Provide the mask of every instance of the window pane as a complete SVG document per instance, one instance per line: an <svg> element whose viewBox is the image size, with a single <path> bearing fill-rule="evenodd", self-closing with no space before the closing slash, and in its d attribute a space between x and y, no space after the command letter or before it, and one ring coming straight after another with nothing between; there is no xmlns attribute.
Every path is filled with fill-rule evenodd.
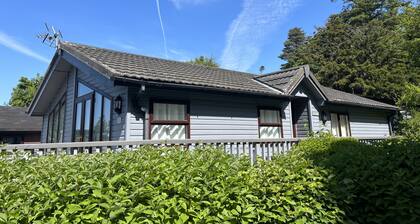
<svg viewBox="0 0 420 224"><path fill-rule="evenodd" d="M331 129L332 135L337 136L339 136L339 130L338 115L335 113L331 113Z"/></svg>
<svg viewBox="0 0 420 224"><path fill-rule="evenodd" d="M85 142L90 140L89 137L90 128L91 114L91 100L86 100L85 103L84 125L83 136L83 141L85 141Z"/></svg>
<svg viewBox="0 0 420 224"><path fill-rule="evenodd" d="M63 142L64 123L65 119L64 121L65 109L65 103L62 103L60 107L59 118L60 119L59 123L58 138L58 142Z"/></svg>
<svg viewBox="0 0 420 224"><path fill-rule="evenodd" d="M81 131L82 121L81 117L82 109L82 102L76 104L76 122L75 126L74 141L76 142L78 142L82 141L82 129Z"/></svg>
<svg viewBox="0 0 420 224"><path fill-rule="evenodd" d="M260 136L260 138L264 139L271 138L281 138L281 129L280 127L272 126L263 126L259 128Z"/></svg>
<svg viewBox="0 0 420 224"><path fill-rule="evenodd" d="M54 117L52 135L52 142L57 142L58 129L59 123L59 107L57 107L54 111Z"/></svg>
<svg viewBox="0 0 420 224"><path fill-rule="evenodd" d="M78 90L77 97L83 96L83 95L93 92L93 90L83 84L79 82L78 83Z"/></svg>
<svg viewBox="0 0 420 224"><path fill-rule="evenodd" d="M47 142L52 142L52 137L53 121L53 113L50 113L48 119L48 127L47 138L48 136Z"/></svg>
<svg viewBox="0 0 420 224"><path fill-rule="evenodd" d="M187 107L183 104L172 104L154 103L153 106L153 119L156 120L162 120L181 121L185 120L186 108Z"/></svg>
<svg viewBox="0 0 420 224"><path fill-rule="evenodd" d="M157 140L176 139L186 139L186 126L184 125L152 125L151 138L153 140Z"/></svg>
<svg viewBox="0 0 420 224"><path fill-rule="evenodd" d="M167 108L168 120L185 120L185 105L181 104L167 104Z"/></svg>
<svg viewBox="0 0 420 224"><path fill-rule="evenodd" d="M93 121L93 141L100 141L101 127L101 123L102 105L102 95L96 92L95 93L94 114Z"/></svg>
<svg viewBox="0 0 420 224"><path fill-rule="evenodd" d="M349 127L348 116L346 115L339 115L340 120L340 124L341 136L346 137L350 136Z"/></svg>
<svg viewBox="0 0 420 224"><path fill-rule="evenodd" d="M278 110L260 110L260 122L263 123L276 123L276 124L280 123L280 111Z"/></svg>
<svg viewBox="0 0 420 224"><path fill-rule="evenodd" d="M102 120L103 124L102 133L102 139L103 141L107 141L110 140L110 125L111 107L111 102L109 98L104 97L103 112L103 116Z"/></svg>

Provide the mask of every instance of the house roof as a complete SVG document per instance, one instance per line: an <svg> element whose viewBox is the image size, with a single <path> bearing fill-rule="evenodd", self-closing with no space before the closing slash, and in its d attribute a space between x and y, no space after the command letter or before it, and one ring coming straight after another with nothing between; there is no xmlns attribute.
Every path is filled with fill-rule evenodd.
<svg viewBox="0 0 420 224"><path fill-rule="evenodd" d="M317 80L310 70L308 65L301 66L258 76L250 73L241 72L218 68L211 68L199 65L133 54L69 42L61 42L59 46L59 51L63 50L100 73L116 81L141 81L169 85L183 86L216 90L218 91L235 92L282 97L289 97L298 85L304 80L309 80L327 103L342 104L393 110L399 109L397 107L352 94L347 93L322 86Z"/></svg>
<svg viewBox="0 0 420 224"><path fill-rule="evenodd" d="M25 112L27 108L18 107L0 106L0 132L26 132L41 131L42 121L42 117L32 117Z"/></svg>
<svg viewBox="0 0 420 224"><path fill-rule="evenodd" d="M281 92L265 85L254 79L254 75L249 73L235 71L218 68L211 68L204 66L187 63L145 56L127 53L101 48L85 45L67 42L62 42L59 47L66 51L83 62L88 64L103 74L115 79L121 79L151 81L206 87L210 87L222 90L235 90L244 92L283 96Z"/></svg>
<svg viewBox="0 0 420 224"><path fill-rule="evenodd" d="M289 69L284 70L257 76L257 79L271 86L279 89L286 93L290 93L294 88L300 81L304 76L305 72L303 67L299 67L295 68Z"/></svg>
<svg viewBox="0 0 420 224"><path fill-rule="evenodd" d="M396 110L398 109L398 107L388 104L377 101L367 98L341 91L333 89L328 87L322 86L323 90L327 97L329 102L340 104L347 104L359 106L365 106L370 107L387 109Z"/></svg>
<svg viewBox="0 0 420 224"><path fill-rule="evenodd" d="M365 107L369 107L394 110L398 109L398 107L363 97L353 94L348 93L323 86L319 83L310 71L309 66L305 65L284 70L262 75L256 77L261 81L264 82L273 87L283 90L286 94L290 94L305 76L311 78L315 86L317 86L323 95L325 95L327 102L338 104L345 104Z"/></svg>

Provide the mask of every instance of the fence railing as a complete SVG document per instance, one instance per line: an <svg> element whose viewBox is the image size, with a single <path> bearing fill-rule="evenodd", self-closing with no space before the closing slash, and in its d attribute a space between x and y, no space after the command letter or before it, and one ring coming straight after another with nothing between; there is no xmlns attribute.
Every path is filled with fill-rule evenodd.
<svg viewBox="0 0 420 224"><path fill-rule="evenodd" d="M255 162L258 156L265 160L270 160L273 156L286 153L303 138L284 138L282 139L207 139L197 140L193 139L181 140L152 140L130 141L108 141L86 142L52 143L30 144L21 144L0 146L0 152L6 153L25 152L34 156L53 155L74 155L82 153L89 154L107 152L119 152L125 150L133 150L139 147L148 145L155 147L175 146L188 150L193 150L194 148L207 146L222 149L227 153L234 155L246 155L250 157L251 164ZM358 138L359 141L368 144L384 140L387 137L376 137L372 138Z"/></svg>

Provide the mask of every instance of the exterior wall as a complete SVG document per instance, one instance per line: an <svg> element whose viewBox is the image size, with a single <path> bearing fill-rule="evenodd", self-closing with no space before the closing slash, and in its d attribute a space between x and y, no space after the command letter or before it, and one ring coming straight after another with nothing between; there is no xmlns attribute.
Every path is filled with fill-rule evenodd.
<svg viewBox="0 0 420 224"><path fill-rule="evenodd" d="M145 119L148 125L148 112L142 113L140 109L142 107L148 111L149 109L149 103L151 98L160 99L187 100L190 102L190 119L191 139L235 139L258 138L258 117L257 108L260 106L266 106L282 108L282 114L283 134L285 138L291 137L292 132L291 128L290 103L284 99L269 99L262 97L243 96L237 95L206 93L194 91L180 90L174 90L150 88L146 89L146 93L138 96L137 100L133 99L138 90L130 90L130 102L129 111L127 115L128 119L128 139L133 140L142 140L144 135L148 138L148 126L143 124Z"/></svg>
<svg viewBox="0 0 420 224"><path fill-rule="evenodd" d="M390 132L388 122L387 114L379 111L356 109L350 111L349 116L351 133L353 137L388 136L390 135Z"/></svg>
<svg viewBox="0 0 420 224"><path fill-rule="evenodd" d="M126 115L128 106L127 102L128 96L127 87L123 86L114 86L113 82L105 77L95 72L96 71L77 70L77 80L81 80L89 87L100 92L102 92L112 97L116 97L120 95L122 98L123 106L121 114L117 114L112 108L111 110L111 140L125 140L126 120Z"/></svg>
<svg viewBox="0 0 420 224"><path fill-rule="evenodd" d="M48 119L49 115L54 109L59 102L63 97L67 97L65 95L67 90L67 78L65 83L63 83L62 88L60 88L58 92L54 97L53 95L52 99L49 104L47 112L43 115L43 121L41 133L41 142L43 143L47 142L48 123ZM67 126L65 123L64 128L65 131L67 127ZM66 106L66 112L67 110L67 104ZM67 103L67 98L66 99L66 105ZM66 116L65 114L65 118L66 120Z"/></svg>
<svg viewBox="0 0 420 224"><path fill-rule="evenodd" d="M303 86L299 86L295 91L293 94L296 96L305 97L309 98L308 99L309 109L310 109L308 114L310 118L309 120L311 129L311 131L316 133L325 130L325 128L320 120L320 113L321 109L319 108L320 100L311 95L309 90Z"/></svg>
<svg viewBox="0 0 420 224"><path fill-rule="evenodd" d="M348 106L330 106L325 109L331 112L340 113L344 113L348 114L350 122L350 129L352 137L377 137L390 136L390 132L388 122L388 117L390 113L386 111L369 108L354 107ZM331 131L331 123L329 113L328 118L323 128L328 131Z"/></svg>
<svg viewBox="0 0 420 224"><path fill-rule="evenodd" d="M44 114L43 116L43 120L41 130L41 140L40 138L41 143L45 143L46 141L47 136L48 120L48 114Z"/></svg>
<svg viewBox="0 0 420 224"><path fill-rule="evenodd" d="M43 116L43 122L41 136L41 141L46 143L48 124L48 116L62 97L65 96L66 102L65 114L64 135L63 142L71 142L73 134L74 112L75 93L77 80L81 80L91 88L98 91L106 94L112 97L121 96L123 100L123 104L122 113L120 114L115 113L113 109L111 109L111 140L125 140L126 138L125 134L126 126L126 115L128 107L127 101L128 97L127 87L123 86L114 86L113 81L112 81L89 67L81 63L76 59L68 55L64 55L65 60L74 66L66 73L66 80L59 89L59 91L52 99L45 114Z"/></svg>

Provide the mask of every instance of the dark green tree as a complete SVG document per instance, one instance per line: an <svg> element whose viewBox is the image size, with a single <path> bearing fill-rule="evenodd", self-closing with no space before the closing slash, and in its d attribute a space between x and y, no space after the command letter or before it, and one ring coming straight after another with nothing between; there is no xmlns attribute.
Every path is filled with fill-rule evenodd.
<svg viewBox="0 0 420 224"><path fill-rule="evenodd" d="M408 34L401 21L408 9L413 10L413 5L406 1L400 0L346 0L342 11L338 14L330 16L325 26L317 29L315 35L297 49L289 58L287 62L289 67L305 64L309 64L323 85L390 103L395 103L401 95L406 83L411 83L417 85L420 81L418 72L411 61L407 45ZM418 25L414 22L408 22L406 27L412 27ZM416 28L411 29L415 34ZM408 14L406 17L412 18Z"/></svg>
<svg viewBox="0 0 420 224"><path fill-rule="evenodd" d="M193 64L198 65L202 65L208 67L212 67L216 68L219 67L218 63L216 63L215 59L213 57L199 56L192 60L191 60L187 62Z"/></svg>
<svg viewBox="0 0 420 224"><path fill-rule="evenodd" d="M43 77L38 74L33 78L31 79L24 76L21 77L18 82L17 86L13 89L9 103L10 106L21 107L28 107L30 104L38 88L42 82L43 78Z"/></svg>
<svg viewBox="0 0 420 224"><path fill-rule="evenodd" d="M404 135L411 138L416 138L420 140L420 87L414 85L408 84L405 88L401 97L398 101L398 106L404 110L404 115L405 115L402 119L399 124L400 130L400 134Z"/></svg>
<svg viewBox="0 0 420 224"><path fill-rule="evenodd" d="M298 60L294 57L296 54L297 49L305 43L307 39L304 32L301 28L296 27L289 30L287 39L284 43L284 47L282 53L279 57L279 58L284 60L287 61L292 61ZM288 63L282 64L283 69L291 67L290 63L286 62Z"/></svg>

